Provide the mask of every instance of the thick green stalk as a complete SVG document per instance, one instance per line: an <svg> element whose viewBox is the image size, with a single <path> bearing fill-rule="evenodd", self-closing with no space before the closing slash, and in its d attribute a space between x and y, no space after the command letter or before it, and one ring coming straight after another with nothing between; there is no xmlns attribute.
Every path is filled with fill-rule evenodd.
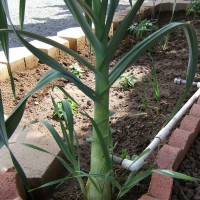
<svg viewBox="0 0 200 200"><path fill-rule="evenodd" d="M98 125L98 127L104 139L106 151L107 150L108 152L110 143L109 138L109 91L107 91L104 95L100 96L99 101L94 103L94 120ZM97 133L94 129L93 132L93 137L92 135L93 140L91 150L91 164L90 173L93 174L98 174L107 175L110 170L109 163L106 162L105 156L103 151L103 147L101 146L99 138ZM87 184L87 188L88 200L110 200L111 198L111 192L110 183L109 181L105 181L105 179L99 178L93 178L93 180L97 186L100 191L100 193L95 187L93 183L89 180ZM96 80L96 92L97 94L101 94L104 89L108 87L108 81L106 81L101 77L97 76L95 82ZM109 67L109 65L105 66L104 65L103 71L101 71L104 77L108 77ZM101 63L97 55L96 61L96 65L98 69L98 64Z"/></svg>

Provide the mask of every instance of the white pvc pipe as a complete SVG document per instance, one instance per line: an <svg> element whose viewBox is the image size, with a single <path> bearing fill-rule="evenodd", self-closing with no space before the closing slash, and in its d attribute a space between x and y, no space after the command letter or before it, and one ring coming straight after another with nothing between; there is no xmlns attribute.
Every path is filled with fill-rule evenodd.
<svg viewBox="0 0 200 200"><path fill-rule="evenodd" d="M145 161L148 157L156 148L168 135L172 129L175 125L182 117L193 104L197 99L200 95L200 89L198 89L194 94L187 102L179 111L170 121L164 128L162 128L149 145L144 151L148 149L150 150L136 161L134 163L132 160L119 158L119 157L111 155L111 160L112 158L114 162L121 165L121 167L130 171L136 171L140 169L145 163Z"/></svg>

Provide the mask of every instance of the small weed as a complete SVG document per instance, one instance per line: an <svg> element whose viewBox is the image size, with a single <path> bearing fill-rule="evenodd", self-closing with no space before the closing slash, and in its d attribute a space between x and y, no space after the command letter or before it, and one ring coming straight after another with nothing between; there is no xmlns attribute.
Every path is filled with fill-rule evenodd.
<svg viewBox="0 0 200 200"><path fill-rule="evenodd" d="M53 118L57 119L59 117L61 119L63 119L63 110L62 101L60 100L56 102L58 109L58 113L57 113L55 108L52 115L53 117ZM69 104L72 111L73 115L77 115L78 113L78 105L73 101L69 98L65 99L67 100Z"/></svg>
<svg viewBox="0 0 200 200"><path fill-rule="evenodd" d="M134 36L135 36L137 40L142 40L148 36L154 31L158 29L158 27L149 20L145 19L138 23L135 23L129 27L130 32L132 32Z"/></svg>
<svg viewBox="0 0 200 200"><path fill-rule="evenodd" d="M122 151L120 155L119 156L119 157L124 159L127 158L128 155L127 154L128 152L126 148L122 149Z"/></svg>
<svg viewBox="0 0 200 200"><path fill-rule="evenodd" d="M79 63L75 63L70 66L69 67L72 73L78 77L78 79L79 77L80 79L85 71L77 64Z"/></svg>
<svg viewBox="0 0 200 200"><path fill-rule="evenodd" d="M153 58L152 57L150 53L149 52L149 56L151 60L151 68L152 78L153 90L154 98L156 99L157 105L157 114L159 113L160 107L160 96L159 85L157 76L155 67Z"/></svg>
<svg viewBox="0 0 200 200"><path fill-rule="evenodd" d="M193 14L194 16L195 17L199 15L200 15L200 0L194 0L196 1L192 1L192 2L186 10L186 14L187 16Z"/></svg>
<svg viewBox="0 0 200 200"><path fill-rule="evenodd" d="M133 88L137 79L129 72L125 73L124 73L120 76L119 81L120 86L124 89L126 89L130 87Z"/></svg>
<svg viewBox="0 0 200 200"><path fill-rule="evenodd" d="M148 115L148 109L149 105L148 107L147 96L147 86L145 82L143 80L142 83L144 91L144 96L142 99L141 97L143 105L145 109L146 114Z"/></svg>

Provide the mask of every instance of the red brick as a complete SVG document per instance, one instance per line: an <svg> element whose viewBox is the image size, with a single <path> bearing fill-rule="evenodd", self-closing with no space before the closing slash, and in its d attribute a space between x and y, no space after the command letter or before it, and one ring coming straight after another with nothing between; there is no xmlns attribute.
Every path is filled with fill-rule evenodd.
<svg viewBox="0 0 200 200"><path fill-rule="evenodd" d="M187 131L192 132L196 135L198 134L200 127L200 119L189 115L186 115L183 119L180 126L180 129Z"/></svg>
<svg viewBox="0 0 200 200"><path fill-rule="evenodd" d="M151 182L149 187L148 194L149 196L154 197L158 199L166 200L170 200L171 199L171 195L173 186L173 179L174 178L163 175L155 173L152 174Z"/></svg>
<svg viewBox="0 0 200 200"><path fill-rule="evenodd" d="M175 129L175 130L172 134L171 136L168 144L171 146L180 148L181 149L182 149L181 155L182 159L184 158L186 154L189 150L195 139L195 134L191 132L179 129Z"/></svg>
<svg viewBox="0 0 200 200"><path fill-rule="evenodd" d="M137 200L158 200L158 199L150 196L146 194L143 194L145 195L141 195L143 196Z"/></svg>
<svg viewBox="0 0 200 200"><path fill-rule="evenodd" d="M26 198L25 191L23 186L21 182L17 173L12 171L13 172L10 172L0 173L0 199L5 200L25 200Z"/></svg>
<svg viewBox="0 0 200 200"><path fill-rule="evenodd" d="M157 155L156 158L157 167L160 169L165 169L176 170L178 167L181 161L181 149L176 147L168 146L170 145L165 144L160 150Z"/></svg>
<svg viewBox="0 0 200 200"><path fill-rule="evenodd" d="M190 110L189 115L197 118L200 118L200 104L193 104L192 108Z"/></svg>

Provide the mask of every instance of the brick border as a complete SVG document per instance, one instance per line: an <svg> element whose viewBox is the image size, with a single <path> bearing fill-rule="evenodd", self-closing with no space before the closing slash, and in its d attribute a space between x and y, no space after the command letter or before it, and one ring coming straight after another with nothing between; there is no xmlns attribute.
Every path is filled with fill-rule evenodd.
<svg viewBox="0 0 200 200"><path fill-rule="evenodd" d="M158 153L155 160L157 165L157 169L165 169L172 170L176 171L183 160L187 153L190 149L198 134L200 129L200 96L197 101L191 108L188 115L185 116L182 120L179 128L175 129L172 133L168 143L163 146ZM150 185L147 194L143 195L139 200L171 200L171 196L173 187L173 178L158 174L153 173L151 179Z"/></svg>

